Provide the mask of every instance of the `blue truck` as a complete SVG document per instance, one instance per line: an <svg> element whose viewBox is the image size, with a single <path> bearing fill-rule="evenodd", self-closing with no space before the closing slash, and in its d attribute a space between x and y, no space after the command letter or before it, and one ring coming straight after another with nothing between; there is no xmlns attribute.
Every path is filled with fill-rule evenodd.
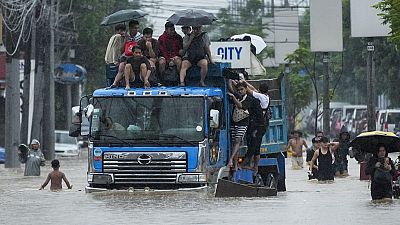
<svg viewBox="0 0 400 225"><path fill-rule="evenodd" d="M224 75L226 64L222 63L209 65L207 81L207 87L192 86L189 81L185 87L179 87L175 86L167 87L138 88L129 90L123 88L103 89L95 90L92 95L82 97L80 106L73 107L72 124L70 128L70 136L76 136L81 135L89 138L88 151L87 192L114 189L143 190L161 190L172 189L176 190L199 189L214 187L219 179L226 179L228 175L227 164L231 150L231 139L229 130L232 107L228 99L227 90L227 81ZM260 172L269 185L275 185L278 190L285 191L285 168L284 147L287 143L283 89L279 79L252 82L256 87L259 82L270 82L276 85L272 92L272 99L271 103L273 118L270 122L269 130L264 137L261 151ZM188 71L188 79L195 80L198 84L199 69L195 67Z"/></svg>

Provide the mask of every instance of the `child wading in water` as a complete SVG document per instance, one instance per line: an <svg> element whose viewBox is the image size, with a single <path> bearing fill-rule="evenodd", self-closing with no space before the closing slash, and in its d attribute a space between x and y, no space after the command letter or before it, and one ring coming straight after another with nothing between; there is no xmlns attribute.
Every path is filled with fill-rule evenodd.
<svg viewBox="0 0 400 225"><path fill-rule="evenodd" d="M59 160L56 159L51 162L51 163L53 170L53 171L49 173L46 180L40 188L39 190L43 190L49 182L51 180L50 190L54 191L61 190L62 188L62 179L65 182L68 188L68 189L72 189L72 187L66 177L64 173L60 171L59 170L60 165Z"/></svg>

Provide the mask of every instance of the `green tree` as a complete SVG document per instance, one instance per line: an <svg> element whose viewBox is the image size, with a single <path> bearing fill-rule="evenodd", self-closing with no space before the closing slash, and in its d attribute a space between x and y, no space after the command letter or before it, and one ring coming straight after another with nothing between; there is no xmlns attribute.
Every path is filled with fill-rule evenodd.
<svg viewBox="0 0 400 225"><path fill-rule="evenodd" d="M392 30L390 40L398 46L396 47L400 47L400 0L381 0L375 7L383 11L380 15L383 19L384 20L384 24L389 24L389 25Z"/></svg>

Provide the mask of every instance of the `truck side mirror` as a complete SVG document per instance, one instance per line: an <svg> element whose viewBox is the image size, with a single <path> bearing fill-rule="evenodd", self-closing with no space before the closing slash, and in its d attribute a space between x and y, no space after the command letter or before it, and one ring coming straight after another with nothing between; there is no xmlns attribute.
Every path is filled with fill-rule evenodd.
<svg viewBox="0 0 400 225"><path fill-rule="evenodd" d="M82 115L80 111L80 107L79 106L75 106L73 107L72 108L72 116L71 120L72 124L81 124L82 120Z"/></svg>
<svg viewBox="0 0 400 225"><path fill-rule="evenodd" d="M210 127L213 128L218 128L219 126L219 111L214 109L211 109L210 112Z"/></svg>
<svg viewBox="0 0 400 225"><path fill-rule="evenodd" d="M69 136L73 137L77 137L80 135L81 131L82 115L80 111L80 106L76 106L72 107L72 115L71 122L72 124L69 129Z"/></svg>

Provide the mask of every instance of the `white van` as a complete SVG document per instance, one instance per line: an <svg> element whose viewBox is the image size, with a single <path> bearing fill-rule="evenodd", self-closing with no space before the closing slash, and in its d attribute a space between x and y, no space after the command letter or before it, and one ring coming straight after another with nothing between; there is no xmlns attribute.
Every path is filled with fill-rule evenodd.
<svg viewBox="0 0 400 225"><path fill-rule="evenodd" d="M78 146L78 142L76 137L70 137L68 131L59 130L55 130L55 154L56 156L65 157L70 157L79 156L80 154L80 150Z"/></svg>
<svg viewBox="0 0 400 225"><path fill-rule="evenodd" d="M367 108L365 108L361 107L363 108L355 108L354 112L353 113L351 125L351 130L349 130L350 134L355 136L362 132L367 131L368 127L367 126Z"/></svg>
<svg viewBox="0 0 400 225"><path fill-rule="evenodd" d="M376 129L378 130L385 131L393 132L395 128L399 128L400 116L400 109L387 109L385 110L379 111L378 118L377 122L378 121Z"/></svg>
<svg viewBox="0 0 400 225"><path fill-rule="evenodd" d="M356 117L362 115L362 111L367 109L367 106L365 105L348 105L343 107L342 120L342 127L344 126L351 135L354 135L356 132L357 123L356 121Z"/></svg>

